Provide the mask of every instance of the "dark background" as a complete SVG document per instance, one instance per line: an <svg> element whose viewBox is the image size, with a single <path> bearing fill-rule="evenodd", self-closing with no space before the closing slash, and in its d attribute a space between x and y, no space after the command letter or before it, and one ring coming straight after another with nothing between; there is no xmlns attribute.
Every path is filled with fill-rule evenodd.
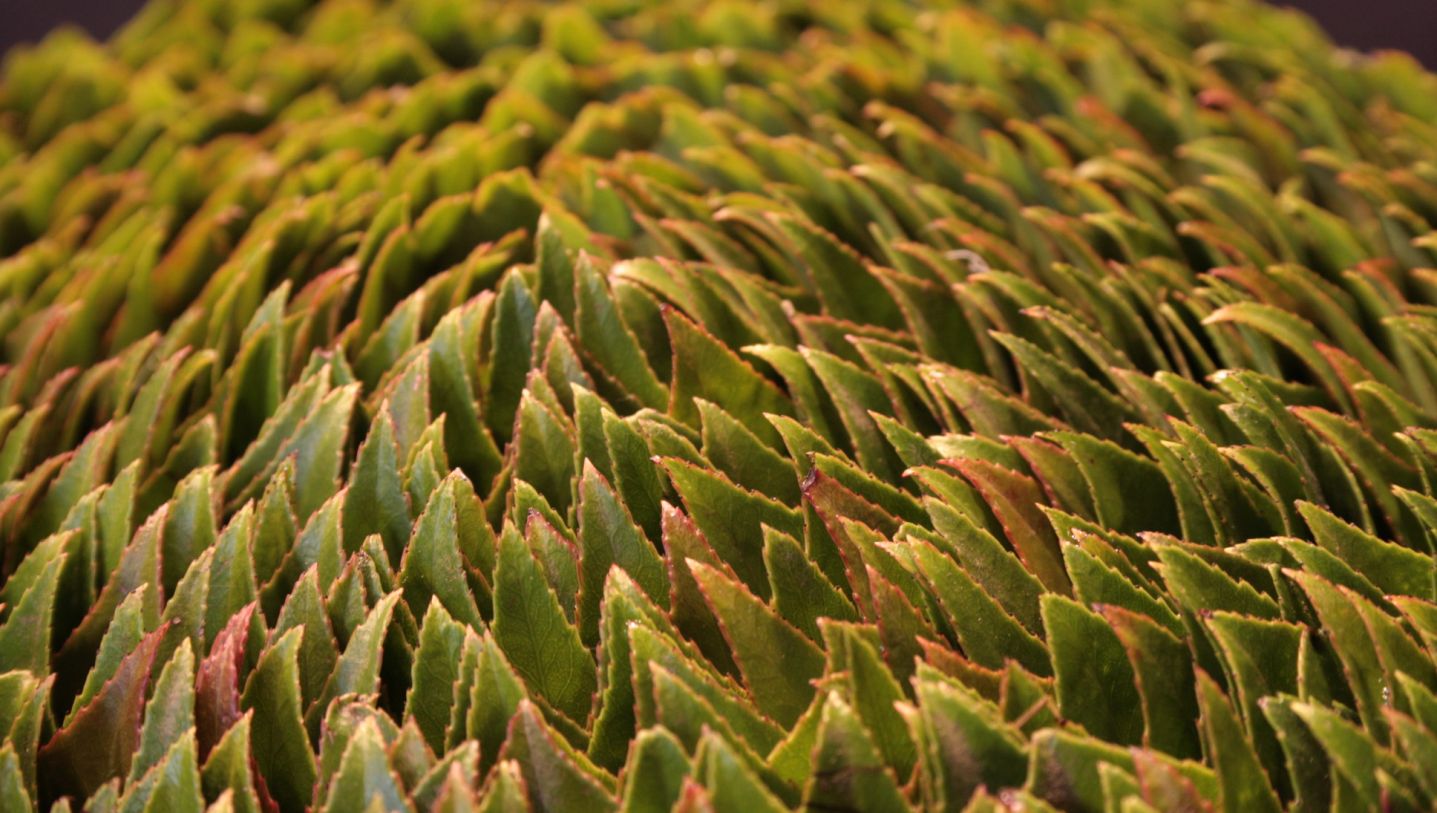
<svg viewBox="0 0 1437 813"><path fill-rule="evenodd" d="M1338 43L1360 49L1394 48L1411 52L1431 68L1437 69L1437 3L1432 0L1277 0L1278 4L1302 8L1319 19ZM0 0L0 17L0 51L22 42L34 42L59 23L70 22L81 25L101 37L106 36L139 8L144 0Z"/></svg>

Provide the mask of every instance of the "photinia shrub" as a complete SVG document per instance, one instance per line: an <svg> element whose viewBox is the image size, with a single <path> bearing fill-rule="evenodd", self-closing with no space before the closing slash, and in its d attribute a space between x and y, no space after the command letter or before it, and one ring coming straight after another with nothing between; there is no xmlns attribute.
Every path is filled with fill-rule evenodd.
<svg viewBox="0 0 1437 813"><path fill-rule="evenodd" d="M1437 783L1437 80L1403 54L1359 55L1334 48L1306 17L1243 0L593 0L156 0L106 45L67 31L7 56L0 84L0 810L259 813L302 811L1121 811L1433 810Z"/></svg>

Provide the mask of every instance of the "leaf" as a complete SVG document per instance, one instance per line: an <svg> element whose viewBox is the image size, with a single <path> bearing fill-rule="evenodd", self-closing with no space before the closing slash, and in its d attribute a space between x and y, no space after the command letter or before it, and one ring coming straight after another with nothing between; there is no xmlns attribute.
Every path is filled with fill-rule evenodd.
<svg viewBox="0 0 1437 813"><path fill-rule="evenodd" d="M240 719L240 678L245 665L246 641L256 607L251 603L230 618L223 629L217 633L209 654L200 662L195 679L195 722L200 756L205 758L225 734Z"/></svg>
<svg viewBox="0 0 1437 813"><path fill-rule="evenodd" d="M1121 641L1101 617L1076 602L1048 593L1042 599L1042 612L1048 645L1051 651L1059 712L1102 739L1121 744L1136 744L1143 740L1142 716L1133 712L1141 707L1141 697L1136 687L1134 674Z"/></svg>
<svg viewBox="0 0 1437 813"><path fill-rule="evenodd" d="M845 809L883 811L902 811L908 809L892 773L884 763L860 720L837 694L830 692L824 703L818 737L818 744L814 751L812 776L804 791L804 804L807 809Z"/></svg>
<svg viewBox="0 0 1437 813"><path fill-rule="evenodd" d="M977 698L941 680L921 679L914 684L920 713L913 726L919 747L919 777L926 798L933 802L942 800L948 809L963 809L973 795L985 786L994 788L1015 787L1022 784L1026 763L1021 736L998 718L996 709L984 706Z"/></svg>
<svg viewBox="0 0 1437 813"><path fill-rule="evenodd" d="M1087 481L1099 522L1108 528L1127 533L1146 531L1178 531L1177 510L1171 500L1171 495L1162 489L1146 488L1145 484L1159 482L1163 475L1153 463L1108 441L1072 432L1055 432L1046 436L1061 446L1069 453Z"/></svg>
<svg viewBox="0 0 1437 813"><path fill-rule="evenodd" d="M318 771L309 736L303 724L298 661L302 630L292 630L265 650L247 680L241 701L244 710L253 711L251 731L251 750L256 768L270 794L284 809L301 807L309 803Z"/></svg>
<svg viewBox="0 0 1437 813"><path fill-rule="evenodd" d="M988 595L995 599L1029 631L1036 634L1042 630L1038 599L1044 591L1042 583L1022 565L1021 561L990 534L961 512L932 498L923 501L933 526L963 569L983 587Z"/></svg>
<svg viewBox="0 0 1437 813"><path fill-rule="evenodd" d="M483 798L482 806L477 809L482 813L518 813L530 810L526 785L518 764L510 759L497 765ZM468 790L455 783L449 783L446 787L445 800L454 800L461 790ZM453 788L453 792L449 792L449 788Z"/></svg>
<svg viewBox="0 0 1437 813"><path fill-rule="evenodd" d="M562 419L536 399L530 390L526 389L520 400L515 431L515 440L510 447L510 453L515 463L514 476L532 484L560 513L566 513L571 503L570 484L574 476L573 470L575 451L574 441Z"/></svg>
<svg viewBox="0 0 1437 813"><path fill-rule="evenodd" d="M508 440L528 371L532 366L532 339L538 306L521 274L511 272L506 274L497 289L492 327L490 362L484 369L483 377L488 429L502 442ZM572 298L572 284L566 290L566 298ZM550 255L541 247L541 256L547 259Z"/></svg>
<svg viewBox="0 0 1437 813"><path fill-rule="evenodd" d="M409 608L416 613L427 606L431 597L437 597L448 612L459 622L478 629L483 622L466 577L466 570L460 543L460 521L456 480L464 476L456 470L434 492L415 524L412 536L404 547L399 576L399 583Z"/></svg>
<svg viewBox="0 0 1437 813"><path fill-rule="evenodd" d="M864 469L889 482L895 481L901 468L872 417L873 413L888 414L894 409L880 382L854 365L834 355L809 348L800 348L803 357L833 401L853 448L857 461Z"/></svg>
<svg viewBox="0 0 1437 813"><path fill-rule="evenodd" d="M1197 714L1191 653L1184 641L1166 627L1139 613L1109 605L1099 605L1094 608L1112 628L1123 648L1133 672L1137 692L1140 697L1144 723L1143 745L1181 758L1195 758L1201 755L1195 721Z"/></svg>
<svg viewBox="0 0 1437 813"><path fill-rule="evenodd" d="M598 641L599 605L604 582L613 566L623 570L660 606L667 606L669 586L662 558L637 526L603 476L586 460L578 481L579 551L579 585L577 615L581 640L591 645Z"/></svg>
<svg viewBox="0 0 1437 813"><path fill-rule="evenodd" d="M164 667L154 688L153 697L146 707L144 722L141 730L139 748L130 763L129 782L138 779L150 768L161 763L170 748L179 742L180 738L194 728L194 655L186 639Z"/></svg>
<svg viewBox="0 0 1437 813"><path fill-rule="evenodd" d="M164 630L160 628L140 638L120 662L110 678L50 739L37 754L40 779L49 787L48 798L68 793L88 797L110 779L124 775L139 744L141 719L150 674Z"/></svg>
<svg viewBox="0 0 1437 813"><path fill-rule="evenodd" d="M788 535L765 526L763 530L764 542L763 556L773 599L773 606L779 615L814 641L819 641L818 619L827 617L850 621L858 620L857 612L851 603L807 557L798 542Z"/></svg>
<svg viewBox="0 0 1437 813"><path fill-rule="evenodd" d="M431 599L420 629L420 642L416 651L409 690L405 703L405 717L415 720L426 741L437 754L445 751L444 734L451 718L452 689L459 677L459 661L464 639L464 629L444 609L437 599Z"/></svg>
<svg viewBox="0 0 1437 813"><path fill-rule="evenodd" d="M628 422L606 412L603 417L603 430L613 469L613 486L628 509L635 522L643 529L650 540L659 540L662 536L661 502L664 488L664 481L657 467L652 464L650 448L638 431Z"/></svg>
<svg viewBox="0 0 1437 813"><path fill-rule="evenodd" d="M758 373L751 366L702 327L672 308L664 308L663 315L673 353L673 377L667 412L692 426L700 424L700 399L716 405L743 424L756 437L771 445L777 440L772 426L765 418L766 414L793 415L792 403L776 386Z"/></svg>
<svg viewBox="0 0 1437 813"><path fill-rule="evenodd" d="M1071 586L1062 565L1056 538L1052 534L1051 527L1036 507L1044 503L1040 490L1030 479L987 462L973 459L944 461L960 472L982 495L1001 523L1010 544L1028 569L1051 591L1066 595L1071 592Z"/></svg>
<svg viewBox="0 0 1437 813"><path fill-rule="evenodd" d="M762 494L771 495L786 504L798 503L800 495L798 485L789 463L740 422L712 402L701 399L695 399L701 418L704 457L739 485Z"/></svg>
<svg viewBox="0 0 1437 813"><path fill-rule="evenodd" d="M311 703L318 699L326 683L332 674L339 656L339 649L326 610L325 603L318 586L317 567L310 567L298 581L288 597L269 636L269 642L274 643L291 629L302 628L304 632L299 651L301 695L305 703Z"/></svg>
<svg viewBox="0 0 1437 813"><path fill-rule="evenodd" d="M296 456L295 486L295 506L297 517L308 517L337 491L344 460L350 421L359 391L358 385L349 385L336 390L317 405L312 415L298 427L292 439L283 446L275 459L280 460L292 454Z"/></svg>
<svg viewBox="0 0 1437 813"><path fill-rule="evenodd" d="M1431 599L1435 598L1437 567L1429 557L1394 544L1382 541L1340 520L1330 513L1311 503L1300 502L1297 508L1311 529L1317 543L1351 566L1387 593L1415 596Z"/></svg>
<svg viewBox="0 0 1437 813"><path fill-rule="evenodd" d="M499 563L495 577L494 637L525 682L562 712L575 720L586 720L596 684L594 661L582 643L578 631L566 619L557 599L517 532L507 531L501 538Z"/></svg>
<svg viewBox="0 0 1437 813"><path fill-rule="evenodd" d="M398 780L391 771L378 727L372 720L367 720L350 739L342 757L339 770L330 784L324 806L324 811L348 811L366 808L373 802L378 801L384 810L410 810Z"/></svg>
<svg viewBox="0 0 1437 813"><path fill-rule="evenodd" d="M410 506L400 478L400 460L393 422L386 410L381 409L373 422L369 433L361 447L348 481L343 513L344 551L356 551L365 537L373 533L381 534L391 559L399 559L409 535Z"/></svg>
<svg viewBox="0 0 1437 813"><path fill-rule="evenodd" d="M147 813L158 813L172 811L179 813L200 813L204 806L193 731L187 731L168 751L161 762L136 783L130 785L120 803L123 810L140 809Z"/></svg>
<svg viewBox="0 0 1437 813"><path fill-rule="evenodd" d="M232 803L235 813L259 813L262 807L256 788L250 745L251 715L247 715L228 730L211 751L201 768L201 786L206 798L213 799L225 793L232 794Z"/></svg>
<svg viewBox="0 0 1437 813"><path fill-rule="evenodd" d="M1002 332L993 334L993 338L1011 353L1022 371L1029 375L1054 397L1061 412L1075 428L1107 439L1122 437L1122 422L1133 416L1125 402L1109 392L1082 372L1032 343L1014 335Z"/></svg>
<svg viewBox="0 0 1437 813"><path fill-rule="evenodd" d="M429 340L429 392L433 413L445 415L444 448L449 457L475 482L490 483L501 467L501 456L492 438L482 424L478 403L475 398L474 371L477 360L470 357L468 348L477 347L477 341L465 334L481 321L488 300L483 299L451 311L440 320Z"/></svg>
<svg viewBox="0 0 1437 813"><path fill-rule="evenodd" d="M55 553L9 613L0 631L0 673L23 668L37 675L43 675L49 672L52 632L52 622L61 572L66 562L66 553Z"/></svg>
<svg viewBox="0 0 1437 813"><path fill-rule="evenodd" d="M846 648L850 704L862 724L871 734L874 744L885 763L891 767L896 777L906 778L912 774L916 758L915 748L906 724L896 707L906 699L901 687L880 658L877 648L853 635Z"/></svg>
<svg viewBox="0 0 1437 813"><path fill-rule="evenodd" d="M581 253L575 265L574 295L576 302L573 324L584 352L592 357L600 368L619 383L638 405L657 409L665 406L669 395L648 364L635 336L618 311L609 288L591 256Z"/></svg>
<svg viewBox="0 0 1437 813"><path fill-rule="evenodd" d="M623 784L619 796L623 813L665 813L673 808L681 794L684 780L690 776L691 764L680 743L662 728L651 728L638 733L629 751L628 760L622 772Z"/></svg>
<svg viewBox="0 0 1437 813"><path fill-rule="evenodd" d="M509 734L504 744L501 760L512 759L520 766L534 812L578 810L606 811L618 809L610 788L597 778L598 769L592 767L583 756L569 749L545 724L535 706L527 700L522 701L510 724Z"/></svg>
<svg viewBox="0 0 1437 813"><path fill-rule="evenodd" d="M1227 811L1260 810L1280 810L1278 800L1269 783L1251 743L1226 698L1213 680L1199 670L1196 675L1197 694L1206 749L1215 766L1219 782L1221 807Z"/></svg>
<svg viewBox="0 0 1437 813"><path fill-rule="evenodd" d="M781 619L744 587L713 568L690 559L688 565L733 650L734 658L757 706L782 725L792 725L807 707L814 693L810 682L823 672L823 654L796 629Z"/></svg>
<svg viewBox="0 0 1437 813"><path fill-rule="evenodd" d="M397 590L381 597L349 637L320 695L305 714L305 724L312 737L319 734L320 724L332 701L341 695L352 694L369 695L379 688L381 657L385 639L401 591Z"/></svg>
<svg viewBox="0 0 1437 813"><path fill-rule="evenodd" d="M748 589L763 598L768 598L768 586L762 558L762 526L766 524L774 529L797 536L802 534L802 524L797 512L767 498L734 485L721 475L673 458L665 458L661 462L693 521L720 559L733 569Z"/></svg>
<svg viewBox="0 0 1437 813"><path fill-rule="evenodd" d="M738 754L718 735L710 731L700 741L694 753L694 774L712 795L714 810L751 811L769 811L773 813L784 810L785 806L766 788Z"/></svg>
<svg viewBox="0 0 1437 813"><path fill-rule="evenodd" d="M951 559L923 541L911 544L919 565L919 573L938 600L966 656L976 663L991 668L1000 668L1006 658L1013 658L1032 671L1046 675L1052 672L1047 650L1040 640L1021 626Z"/></svg>
<svg viewBox="0 0 1437 813"><path fill-rule="evenodd" d="M0 751L0 805L4 805L7 809L19 811L33 809L29 792L26 787L20 765L20 761L12 746L7 743Z"/></svg>

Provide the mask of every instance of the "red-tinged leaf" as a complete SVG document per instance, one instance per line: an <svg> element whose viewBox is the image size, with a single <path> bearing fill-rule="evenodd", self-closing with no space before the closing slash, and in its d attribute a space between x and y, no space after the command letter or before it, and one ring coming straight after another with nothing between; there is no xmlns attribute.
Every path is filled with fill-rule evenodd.
<svg viewBox="0 0 1437 813"><path fill-rule="evenodd" d="M110 779L125 776L132 757L139 744L140 727L150 675L160 642L167 630L162 627L146 635L124 659L115 673L92 700L75 714L69 724L58 731L41 749L38 755L41 781L48 789L46 799L70 793L86 798Z"/></svg>
<svg viewBox="0 0 1437 813"><path fill-rule="evenodd" d="M985 461L973 459L943 461L959 471L982 495L1001 523L1010 544L1028 569L1050 590L1065 595L1071 595L1071 586L1063 566L1058 543L1050 525L1039 508L1046 501L1040 487L1029 478Z"/></svg>
<svg viewBox="0 0 1437 813"><path fill-rule="evenodd" d="M216 636L209 655L200 662L196 675L195 696L195 720L200 759L204 760L212 749L240 717L240 679L245 661L246 642L257 604L251 603L231 617L221 632Z"/></svg>
<svg viewBox="0 0 1437 813"><path fill-rule="evenodd" d="M670 585L670 615L675 626L723 673L738 674L729 647L689 568L689 559L722 569L732 578L737 579L731 568L717 556L694 524L682 511L667 503L662 504L663 541Z"/></svg>

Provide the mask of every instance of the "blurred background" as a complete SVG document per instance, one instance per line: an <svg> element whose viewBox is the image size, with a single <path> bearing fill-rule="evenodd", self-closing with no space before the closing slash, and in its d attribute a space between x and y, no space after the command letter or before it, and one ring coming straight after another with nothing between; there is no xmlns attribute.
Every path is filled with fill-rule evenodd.
<svg viewBox="0 0 1437 813"><path fill-rule="evenodd" d="M1364 50L1387 48L1405 50L1415 55L1430 68L1437 69L1437 0L1276 0L1277 4L1300 8L1315 16L1326 28L1334 40L1343 45ZM98 37L107 36L142 5L143 0L0 0L0 51L19 43L36 41L56 26L67 22L84 27Z"/></svg>

